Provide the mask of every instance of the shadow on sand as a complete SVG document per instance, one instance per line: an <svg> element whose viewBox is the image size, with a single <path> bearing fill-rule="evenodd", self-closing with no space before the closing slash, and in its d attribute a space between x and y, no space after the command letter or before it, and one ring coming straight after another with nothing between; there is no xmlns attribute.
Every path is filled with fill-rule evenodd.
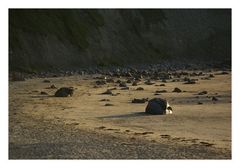
<svg viewBox="0 0 240 168"><path fill-rule="evenodd" d="M138 117L147 116L151 115L144 112L132 112L128 114L116 115L107 116L99 117L97 117L101 119L116 118L125 118Z"/></svg>

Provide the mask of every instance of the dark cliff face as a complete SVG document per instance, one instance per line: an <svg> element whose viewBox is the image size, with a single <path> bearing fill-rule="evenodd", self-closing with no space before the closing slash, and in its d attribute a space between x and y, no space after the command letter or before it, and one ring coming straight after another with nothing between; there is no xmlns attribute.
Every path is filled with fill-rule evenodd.
<svg viewBox="0 0 240 168"><path fill-rule="evenodd" d="M156 9L153 10L149 9L111 9L91 10L81 9L69 10L18 9L9 9L9 58L10 70L40 70L54 68L73 68L97 65L101 66L146 63L155 63L163 61L174 60L179 62L192 61L210 61L231 60L231 10L226 9L216 10L182 10L170 9L166 10Z"/></svg>

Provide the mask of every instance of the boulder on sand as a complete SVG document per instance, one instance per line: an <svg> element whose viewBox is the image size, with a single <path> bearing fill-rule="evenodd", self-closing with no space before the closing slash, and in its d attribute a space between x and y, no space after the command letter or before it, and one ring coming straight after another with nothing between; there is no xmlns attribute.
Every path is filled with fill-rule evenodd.
<svg viewBox="0 0 240 168"><path fill-rule="evenodd" d="M172 109L169 105L169 103L164 99L158 98L154 98L149 101L147 106L145 110L146 113L155 115L159 115L172 114Z"/></svg>
<svg viewBox="0 0 240 168"><path fill-rule="evenodd" d="M68 97L69 95L72 96L73 95L74 89L71 87L63 87L59 89L58 89L55 94L55 97Z"/></svg>

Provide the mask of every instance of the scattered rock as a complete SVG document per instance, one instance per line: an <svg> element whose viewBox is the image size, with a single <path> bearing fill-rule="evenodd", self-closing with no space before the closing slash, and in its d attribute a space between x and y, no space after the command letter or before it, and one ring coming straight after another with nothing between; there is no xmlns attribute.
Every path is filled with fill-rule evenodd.
<svg viewBox="0 0 240 168"><path fill-rule="evenodd" d="M212 97L212 101L218 101L218 98L214 96Z"/></svg>
<svg viewBox="0 0 240 168"><path fill-rule="evenodd" d="M215 77L212 73L211 75L210 73L209 78L214 78Z"/></svg>
<svg viewBox="0 0 240 168"><path fill-rule="evenodd" d="M129 87L122 87L121 90L129 90Z"/></svg>
<svg viewBox="0 0 240 168"><path fill-rule="evenodd" d="M200 79L204 80L211 80L211 78L209 77L204 77Z"/></svg>
<svg viewBox="0 0 240 168"><path fill-rule="evenodd" d="M162 82L166 83L168 81L166 79L162 79Z"/></svg>
<svg viewBox="0 0 240 168"><path fill-rule="evenodd" d="M99 80L95 82L97 85L105 85L106 83L106 81L104 80Z"/></svg>
<svg viewBox="0 0 240 168"><path fill-rule="evenodd" d="M140 87L139 87L135 90L141 91L139 90L144 90L144 88Z"/></svg>
<svg viewBox="0 0 240 168"><path fill-rule="evenodd" d="M106 91L101 94L105 94L112 95L113 94L111 90L109 89L106 90Z"/></svg>
<svg viewBox="0 0 240 168"><path fill-rule="evenodd" d="M117 94L112 94L112 96L116 96L120 94L121 93L115 93Z"/></svg>
<svg viewBox="0 0 240 168"><path fill-rule="evenodd" d="M163 138L167 138L168 139L172 137L169 135L159 135Z"/></svg>
<svg viewBox="0 0 240 168"><path fill-rule="evenodd" d="M50 83L50 80L43 80L43 83Z"/></svg>
<svg viewBox="0 0 240 168"><path fill-rule="evenodd" d="M203 92L199 92L198 95L204 95L208 93L207 91L201 91Z"/></svg>
<svg viewBox="0 0 240 168"><path fill-rule="evenodd" d="M107 103L106 102L105 106L115 106L113 104Z"/></svg>
<svg viewBox="0 0 240 168"><path fill-rule="evenodd" d="M151 99L148 103L147 108L146 106L145 112L149 114L157 115L172 114L172 109L169 105L169 103L164 99L158 98L155 98Z"/></svg>
<svg viewBox="0 0 240 168"><path fill-rule="evenodd" d="M171 92L177 92L178 93L182 92L182 90L176 87L177 88L173 88L175 89Z"/></svg>
<svg viewBox="0 0 240 168"><path fill-rule="evenodd" d="M219 74L223 75L230 74L228 72L224 71L223 71Z"/></svg>
<svg viewBox="0 0 240 168"><path fill-rule="evenodd" d="M199 106L200 105L204 104L202 102L198 102Z"/></svg>
<svg viewBox="0 0 240 168"><path fill-rule="evenodd" d="M139 82L135 81L132 83L132 86L137 86L137 83Z"/></svg>
<svg viewBox="0 0 240 168"><path fill-rule="evenodd" d="M55 97L68 97L69 95L72 96L74 91L75 90L71 87L63 87L59 89L55 92Z"/></svg>
<svg viewBox="0 0 240 168"><path fill-rule="evenodd" d="M54 85L50 85L52 86L45 88L48 89L54 89L58 88Z"/></svg>
<svg viewBox="0 0 240 168"><path fill-rule="evenodd" d="M132 83L132 80L129 79L125 82L128 83Z"/></svg>
<svg viewBox="0 0 240 168"><path fill-rule="evenodd" d="M144 103L148 101L148 98L136 99L135 97L132 101L132 103Z"/></svg>
<svg viewBox="0 0 240 168"><path fill-rule="evenodd" d="M41 91L40 94L43 95L47 95L49 94L43 91Z"/></svg>
<svg viewBox="0 0 240 168"><path fill-rule="evenodd" d="M125 82L121 82L119 85L119 87L127 87L127 84Z"/></svg>
<svg viewBox="0 0 240 168"><path fill-rule="evenodd" d="M196 84L196 81L191 79L188 80L188 81L183 84Z"/></svg>
<svg viewBox="0 0 240 168"><path fill-rule="evenodd" d="M99 101L111 101L108 99L102 99Z"/></svg>
<svg viewBox="0 0 240 168"><path fill-rule="evenodd" d="M167 86L165 84L161 84L158 86Z"/></svg>
<svg viewBox="0 0 240 168"><path fill-rule="evenodd" d="M107 127L103 126L99 126L101 127L97 127L97 129L105 129Z"/></svg>
<svg viewBox="0 0 240 168"><path fill-rule="evenodd" d="M148 80L144 83L147 85L152 85L156 83L149 81L151 80Z"/></svg>
<svg viewBox="0 0 240 168"><path fill-rule="evenodd" d="M122 81L120 80L118 80L115 82L120 84Z"/></svg>
<svg viewBox="0 0 240 168"><path fill-rule="evenodd" d="M107 81L105 82L110 83L114 83L115 81L111 78L105 80Z"/></svg>
<svg viewBox="0 0 240 168"><path fill-rule="evenodd" d="M155 93L167 93L167 91L165 90L159 90L155 91Z"/></svg>

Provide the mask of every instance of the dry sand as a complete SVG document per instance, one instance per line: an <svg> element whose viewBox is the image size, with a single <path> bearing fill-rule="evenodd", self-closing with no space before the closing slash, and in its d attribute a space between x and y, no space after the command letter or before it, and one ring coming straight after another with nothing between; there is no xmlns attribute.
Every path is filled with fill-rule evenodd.
<svg viewBox="0 0 240 168"><path fill-rule="evenodd" d="M187 85L182 82L173 82L169 81L163 86L155 86L163 83L159 81L155 81L155 85L145 85L144 80L137 86L133 86L129 85L130 90L121 90L116 83L104 85L98 88L94 87L96 79L91 76L79 76L48 78L52 83L44 83L42 78L31 79L20 82L9 82L9 159L26 159L30 158L41 159L53 158L76 159L177 159L231 159L231 74L217 75L210 80L201 80L200 77L193 77L199 79L196 84ZM147 103L141 104L134 104L130 102L134 98L153 98L156 97L166 98L169 102L173 109L173 115L147 115L144 113ZM57 89L46 89L52 84L59 88L65 86L71 86L75 88L73 97L62 98L52 97ZM121 94L114 96L100 94L108 88L114 87L118 88L112 92ZM186 92L176 93L171 92L176 86ZM167 93L161 93L161 95L154 95L156 90L167 90ZM205 95L196 95L200 92L205 90L209 93ZM211 101L212 96L216 96L219 100L215 102ZM136 91L136 87L143 87L145 91ZM40 95L41 90L46 92L50 95ZM109 102L99 101L102 99L109 99ZM105 106L106 103L110 103L114 106ZM120 80L126 80L124 77ZM197 104L201 102L204 104Z"/></svg>

